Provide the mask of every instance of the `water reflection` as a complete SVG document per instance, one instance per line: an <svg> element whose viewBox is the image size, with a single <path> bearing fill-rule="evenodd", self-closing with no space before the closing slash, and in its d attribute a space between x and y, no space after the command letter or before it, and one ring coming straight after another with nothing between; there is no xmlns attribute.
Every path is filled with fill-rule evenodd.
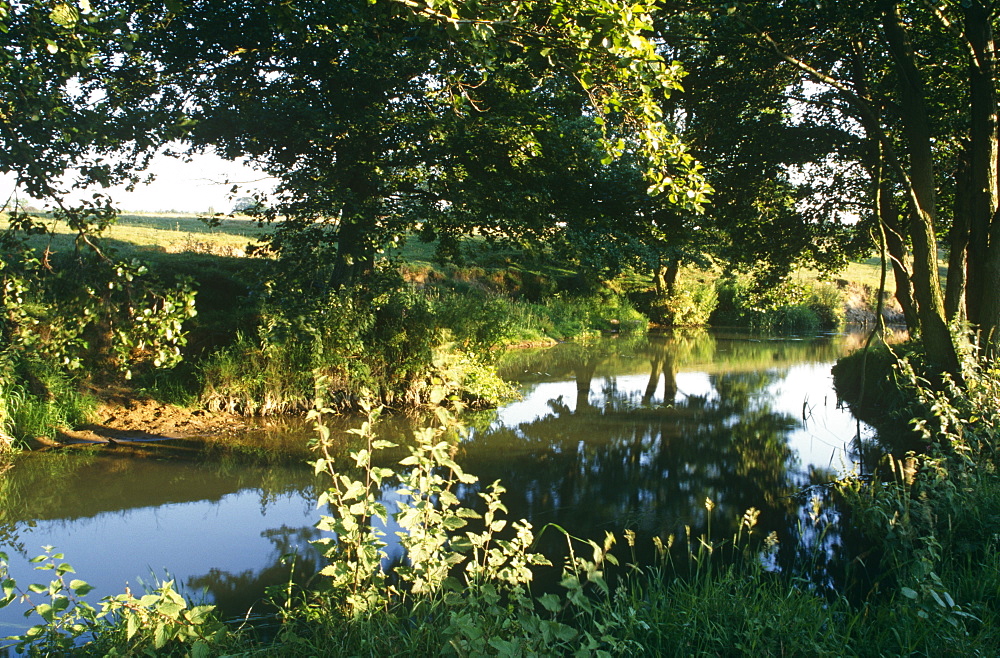
<svg viewBox="0 0 1000 658"><path fill-rule="evenodd" d="M858 425L845 410L838 409L831 390L828 367L845 350L844 336L807 339L749 339L701 332L602 343L596 350L569 344L536 355L536 361L521 353L507 370L516 372L526 391L525 399L498 412L492 424L478 429L466 443L465 467L486 482L500 478L508 488L507 503L512 515L529 517L537 526L550 522L592 537L633 528L643 536L676 537L707 532L706 498L714 503L712 533L716 538L732 536L744 511L753 506L761 511L759 529L763 535L773 530L787 540L809 519L797 494L804 486L830 481L838 469L854 466ZM823 550L833 550L839 538L827 532ZM798 559L790 549L778 558L783 564Z"/></svg>
<svg viewBox="0 0 1000 658"><path fill-rule="evenodd" d="M128 584L137 593L161 580L176 579L178 588L198 599L214 601L230 614L241 614L260 599L266 586L288 581L291 566L282 564L282 555L297 552L299 573L316 571L317 557L308 540L315 536L315 503L321 483L303 461L275 462L232 451L224 453L217 446L161 445L78 448L22 456L0 482L0 549L11 555L11 575L22 585L43 581L48 574L34 571L26 561L40 552L43 545L55 545L81 578L94 585L99 596L121 593ZM16 606L0 611L0 637L30 625Z"/></svg>
<svg viewBox="0 0 1000 658"><path fill-rule="evenodd" d="M806 552L787 541L775 564L829 560L845 536L819 532L834 512L821 509L823 524L811 526L809 495L801 496L803 487L829 481L838 469L851 466L870 433L836 405L828 369L849 348L850 336L768 340L701 331L669 335L607 340L513 352L503 366L504 375L520 384L525 397L499 410L469 416L470 432L460 443L459 460L484 483L503 481L511 518L528 518L537 528L553 522L580 536L601 538L605 531L638 530L640 557L651 557L653 536L684 538L688 526L695 537L707 531L705 499L714 502L712 535L729 537L746 508L759 508L759 535L772 531L787 539L801 527L815 527L814 548ZM171 574L188 592L201 592L232 615L258 604L267 586L288 582L293 566L282 557L295 552L295 577L304 579L318 570L318 558L308 542L315 537L317 491L324 485L305 464L308 428L294 423L240 439L239 445L180 443L69 450L23 456L0 480L0 549L12 553L13 576L25 583L38 580L25 561L47 544L55 545L101 596L121 592L126 584ZM414 428L398 417L380 425L382 434L405 444ZM14 610L0 611L0 636L29 624ZM478 505L476 489L464 489L465 504ZM549 534L543 550L556 551L557 536ZM342 431L344 456L350 448L349 435Z"/></svg>

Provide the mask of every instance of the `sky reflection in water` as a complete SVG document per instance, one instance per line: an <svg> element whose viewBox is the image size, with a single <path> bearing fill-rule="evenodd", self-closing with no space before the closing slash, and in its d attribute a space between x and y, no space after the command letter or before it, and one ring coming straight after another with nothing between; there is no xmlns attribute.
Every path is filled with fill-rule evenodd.
<svg viewBox="0 0 1000 658"><path fill-rule="evenodd" d="M837 406L829 367L858 339L840 336L805 339L750 339L705 331L657 337L623 338L512 353L503 370L522 385L525 398L475 420L458 456L464 467L487 483L499 478L509 490L505 498L511 518L529 518L537 528L551 521L585 537L632 528L644 538L704 530L706 496L715 502L713 534L731 533L743 512L751 505L761 510L761 529L787 534L804 519L802 504L794 495L803 486L827 480L854 464L855 435L870 439L872 431ZM81 577L97 587L90 600L171 575L191 595L208 597L233 614L258 601L267 585L285 582L289 573L280 556L297 550L303 575L318 567L308 540L315 537L317 483L309 467L295 460L279 463L217 457L193 461L168 454L169 447L154 446L137 456L108 450L24 456L0 481L0 549L11 555L11 574L22 584L47 580L48 572L33 572L25 560L54 544ZM30 625L16 606L0 612L0 636ZM385 429L402 440L413 431L396 419ZM466 504L477 504L476 489L465 490Z"/></svg>

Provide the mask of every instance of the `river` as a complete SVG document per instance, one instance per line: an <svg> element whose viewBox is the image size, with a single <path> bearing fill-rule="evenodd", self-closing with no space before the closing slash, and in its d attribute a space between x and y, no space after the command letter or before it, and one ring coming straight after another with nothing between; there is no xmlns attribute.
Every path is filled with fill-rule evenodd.
<svg viewBox="0 0 1000 658"><path fill-rule="evenodd" d="M652 538L696 536L707 531L706 499L712 501L712 537L732 535L747 508L760 510L758 536L773 533L789 547L774 557L776 568L802 557L791 538L811 526L809 494L859 464L859 448L871 443L873 432L837 404L829 370L835 360L858 345L859 336L759 337L720 332L696 331L631 338L623 337L512 352L501 368L505 377L518 384L523 397L496 410L468 415L456 459L484 484L500 479L509 491L504 498L512 519L529 518L536 530L552 522L583 538L631 529L639 535L640 557L652 553ZM81 578L95 587L88 600L123 592L127 585L135 594L159 580L171 579L195 601L215 602L228 616L261 609L266 587L288 582L293 566L300 581L319 570L319 558L309 541L318 537L316 499L325 484L306 463L311 428L293 419L238 437L54 450L21 455L0 479L0 550L9 554L11 575L21 584L48 581L49 572L33 571L27 560L53 545ZM32 623L17 604L0 611L0 637L21 631ZM406 444L414 429L412 421L394 417L379 427L383 436ZM352 436L345 431L358 420L342 418L334 429L346 456ZM823 533L822 554L834 554L837 533ZM558 551L556 533L549 533L541 550ZM476 499L474 487L464 492L470 504Z"/></svg>

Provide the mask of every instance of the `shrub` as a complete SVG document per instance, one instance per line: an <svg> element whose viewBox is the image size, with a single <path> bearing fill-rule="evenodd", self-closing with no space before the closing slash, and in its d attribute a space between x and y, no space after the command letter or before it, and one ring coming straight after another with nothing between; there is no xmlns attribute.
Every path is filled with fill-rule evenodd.
<svg viewBox="0 0 1000 658"><path fill-rule="evenodd" d="M746 280L730 276L718 284L718 304L711 316L712 325L745 327L757 331L772 331L805 333L838 327L843 320L843 302L839 292L833 285L819 284L809 287L788 283L770 290L758 290L751 287Z"/></svg>
<svg viewBox="0 0 1000 658"><path fill-rule="evenodd" d="M200 400L209 407L251 414L269 414L310 409L320 380L337 394L332 403L344 408L355 407L364 390L386 405L399 408L423 404L432 381L449 382L455 393L478 405L495 405L513 392L491 372L491 350L515 337L516 304L498 296L414 288L386 278L378 289L374 285L340 290L293 306L266 307L255 336L240 335L235 343L212 354L202 365L203 388Z"/></svg>
<svg viewBox="0 0 1000 658"><path fill-rule="evenodd" d="M844 321L844 297L842 291L834 284L819 282L810 287L808 306L815 314L818 320L820 329L829 330L840 328Z"/></svg>
<svg viewBox="0 0 1000 658"><path fill-rule="evenodd" d="M651 318L654 322L667 326L702 326L707 324L719 301L714 283L694 280L685 280L678 285L673 297L657 297L654 292L648 301Z"/></svg>
<svg viewBox="0 0 1000 658"><path fill-rule="evenodd" d="M769 312L763 324L770 330L788 333L808 333L818 331L821 326L820 319L811 307L799 305L786 305Z"/></svg>

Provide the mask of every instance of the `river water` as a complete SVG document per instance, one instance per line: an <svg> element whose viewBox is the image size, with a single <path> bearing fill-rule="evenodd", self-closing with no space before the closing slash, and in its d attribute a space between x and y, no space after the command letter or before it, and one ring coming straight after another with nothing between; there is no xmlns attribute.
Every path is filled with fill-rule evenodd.
<svg viewBox="0 0 1000 658"><path fill-rule="evenodd" d="M809 524L810 494L846 470L858 468L858 449L871 440L873 432L837 405L829 370L835 360L858 345L858 335L772 338L700 331L634 338L623 337L510 353L501 371L518 385L524 397L499 409L471 415L456 459L483 483L502 480L511 519L528 518L537 529L554 522L578 536L600 538L608 531L634 530L651 555L651 538L697 536L708 528L705 499L712 500L712 536L730 536L748 507L760 510L758 534L790 538ZM306 463L311 429L292 419L245 435L207 441L171 441L133 446L75 448L21 455L0 479L0 550L9 554L11 575L22 585L48 581L49 572L33 571L27 560L53 545L82 579L96 587L87 600L123 592L127 585L135 594L159 580L171 579L195 601L215 602L228 615L261 608L265 587L288 582L293 563L300 581L319 569L319 560L309 541L318 537L316 499L324 484ZM22 617L23 606L0 610L0 638L38 622ZM414 431L413 422L396 418L379 427L385 437L406 443ZM352 437L345 430L358 421L346 419L334 431L346 456ZM550 532L541 548L558 552L558 538ZM832 533L821 550L831 554L837 539ZM464 491L470 505L476 500L475 487ZM791 546L781 562L797 559Z"/></svg>

